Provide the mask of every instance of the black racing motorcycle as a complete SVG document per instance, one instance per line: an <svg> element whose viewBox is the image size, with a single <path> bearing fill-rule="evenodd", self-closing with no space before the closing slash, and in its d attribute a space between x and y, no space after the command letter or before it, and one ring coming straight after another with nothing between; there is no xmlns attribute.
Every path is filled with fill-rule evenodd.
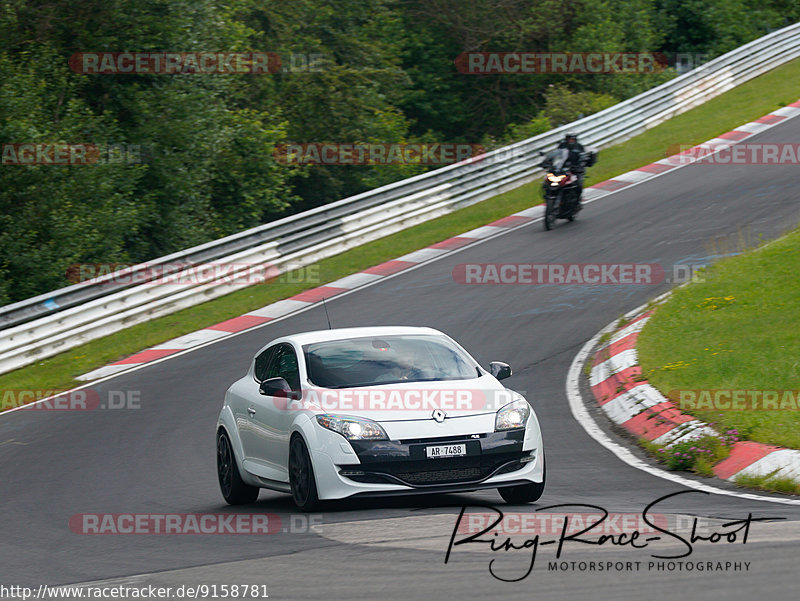
<svg viewBox="0 0 800 601"><path fill-rule="evenodd" d="M575 220L577 214L582 208L580 201L581 192L579 175L575 171L575 166L570 159L570 151L565 148L558 148L546 154L540 166L547 171L545 178L542 184L542 194L546 202L544 222L545 230L551 230L557 219L566 219L571 222ZM580 152L579 168L592 166L596 161L596 151Z"/></svg>

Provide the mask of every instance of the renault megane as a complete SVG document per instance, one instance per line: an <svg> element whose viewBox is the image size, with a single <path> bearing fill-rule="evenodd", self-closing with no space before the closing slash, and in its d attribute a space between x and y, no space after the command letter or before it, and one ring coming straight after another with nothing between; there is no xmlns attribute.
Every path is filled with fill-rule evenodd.
<svg viewBox="0 0 800 601"><path fill-rule="evenodd" d="M545 487L545 470L541 431L535 413L523 396L504 387L499 381L512 375L509 365L493 361L486 370L456 342L436 329L417 327L362 327L301 333L276 339L257 352L245 376L233 383L227 391L217 425L217 462L219 483L225 500L231 504L254 502L262 488L290 493L298 507L308 512L322 500L367 496L471 491L495 487L509 504L537 501Z"/></svg>

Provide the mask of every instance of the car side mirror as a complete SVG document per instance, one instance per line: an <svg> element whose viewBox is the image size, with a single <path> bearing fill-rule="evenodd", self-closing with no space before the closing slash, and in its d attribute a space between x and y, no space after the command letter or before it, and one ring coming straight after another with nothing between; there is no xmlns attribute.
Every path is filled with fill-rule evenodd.
<svg viewBox="0 0 800 601"><path fill-rule="evenodd" d="M489 366L490 368L490 373L498 380L502 380L507 378L512 375L512 370L510 366L506 363L497 361L492 361Z"/></svg>
<svg viewBox="0 0 800 601"><path fill-rule="evenodd" d="M267 396L282 398L292 398L294 395L289 383L282 377L275 377L264 380L260 383L259 390L260 394Z"/></svg>

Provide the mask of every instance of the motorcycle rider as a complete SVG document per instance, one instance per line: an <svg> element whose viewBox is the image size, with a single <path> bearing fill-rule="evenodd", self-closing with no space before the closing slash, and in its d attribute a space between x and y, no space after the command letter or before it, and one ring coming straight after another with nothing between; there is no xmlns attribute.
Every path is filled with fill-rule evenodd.
<svg viewBox="0 0 800 601"><path fill-rule="evenodd" d="M569 157L568 161L571 166L571 170L578 178L577 190L578 194L578 210L582 209L582 194L585 171L585 159L584 148L578 141L578 137L577 133L571 131L566 133L563 141L559 143L558 148L566 148L569 152Z"/></svg>

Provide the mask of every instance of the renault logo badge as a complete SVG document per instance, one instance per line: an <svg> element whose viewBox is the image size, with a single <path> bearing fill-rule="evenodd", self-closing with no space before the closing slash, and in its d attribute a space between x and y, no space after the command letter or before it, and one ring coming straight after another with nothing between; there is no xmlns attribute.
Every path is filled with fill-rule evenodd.
<svg viewBox="0 0 800 601"><path fill-rule="evenodd" d="M440 409L437 409L433 411L432 416L434 420L438 423L442 423L445 419L447 415L446 412Z"/></svg>

